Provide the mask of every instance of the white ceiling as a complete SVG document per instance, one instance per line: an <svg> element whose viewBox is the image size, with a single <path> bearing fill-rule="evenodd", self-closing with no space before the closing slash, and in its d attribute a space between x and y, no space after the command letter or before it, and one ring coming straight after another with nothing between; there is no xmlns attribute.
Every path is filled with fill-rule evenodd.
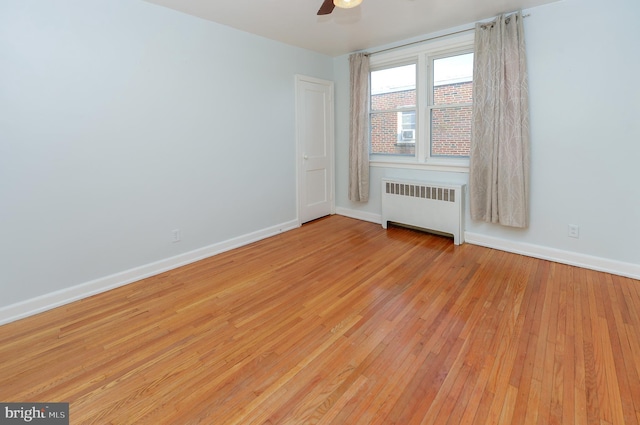
<svg viewBox="0 0 640 425"><path fill-rule="evenodd" d="M364 0L360 6L352 9L335 9L331 15L323 16L315 15L323 0L146 0L152 3L164 6L254 34L335 57L354 51L367 49L490 18L499 14L546 4L558 0Z"/></svg>

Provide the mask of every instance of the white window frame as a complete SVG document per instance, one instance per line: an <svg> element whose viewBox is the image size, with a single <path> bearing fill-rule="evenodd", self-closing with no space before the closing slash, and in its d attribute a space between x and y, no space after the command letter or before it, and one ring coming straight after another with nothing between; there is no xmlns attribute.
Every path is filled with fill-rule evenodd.
<svg viewBox="0 0 640 425"><path fill-rule="evenodd" d="M420 44L372 55L370 59L370 70L375 71L413 63L417 63L416 90L416 117L415 144L416 156L370 154L370 166L375 167L409 168L461 172L469 172L469 158L452 158L430 157L431 111L433 105L433 73L432 64L434 59L461 54L473 52L474 35L472 30L465 33L437 39Z"/></svg>

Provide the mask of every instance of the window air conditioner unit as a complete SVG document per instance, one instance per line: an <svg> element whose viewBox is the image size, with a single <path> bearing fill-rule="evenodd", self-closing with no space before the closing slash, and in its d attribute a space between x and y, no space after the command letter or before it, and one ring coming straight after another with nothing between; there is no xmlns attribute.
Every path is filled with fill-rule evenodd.
<svg viewBox="0 0 640 425"><path fill-rule="evenodd" d="M402 130L401 136L401 140L404 141L411 141L415 140L415 131L414 129L410 129L408 130Z"/></svg>

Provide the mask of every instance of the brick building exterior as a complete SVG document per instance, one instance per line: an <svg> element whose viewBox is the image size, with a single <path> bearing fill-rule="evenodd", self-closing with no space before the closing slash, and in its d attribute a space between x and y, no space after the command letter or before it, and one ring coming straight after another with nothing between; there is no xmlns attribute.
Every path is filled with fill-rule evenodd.
<svg viewBox="0 0 640 425"><path fill-rule="evenodd" d="M371 132L371 153L414 155L415 151L415 142L403 143L398 131L398 113L394 112L388 112L384 113L376 113L372 115L370 124ZM410 106L416 107L416 93L415 89L406 90L383 93L371 96L371 110L373 111L393 109Z"/></svg>
<svg viewBox="0 0 640 425"><path fill-rule="evenodd" d="M432 156L468 156L470 147L471 125L471 107L440 108L436 106L449 104L470 103L472 98L472 81L441 85L434 87L434 106L431 125L432 135ZM371 152L382 154L415 155L415 140L408 140L409 133L401 134L401 129L410 127L411 116L404 116L406 122L404 126L399 124L399 119L403 119L402 113L391 112L379 113L374 111L416 106L416 89L411 89L371 95L371 108L374 113L371 118Z"/></svg>

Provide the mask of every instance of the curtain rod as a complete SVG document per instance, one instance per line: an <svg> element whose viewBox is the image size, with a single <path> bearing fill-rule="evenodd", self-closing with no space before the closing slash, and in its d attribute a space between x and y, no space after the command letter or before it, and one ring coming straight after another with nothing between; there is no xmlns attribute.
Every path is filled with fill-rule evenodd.
<svg viewBox="0 0 640 425"><path fill-rule="evenodd" d="M422 43L433 40L451 36L454 35L465 33L475 30L475 24L474 27L449 33L420 40L408 43L393 47L383 49L366 54L366 56L370 56L381 53L413 45ZM530 14L531 13L523 15L523 19L532 15Z"/></svg>

